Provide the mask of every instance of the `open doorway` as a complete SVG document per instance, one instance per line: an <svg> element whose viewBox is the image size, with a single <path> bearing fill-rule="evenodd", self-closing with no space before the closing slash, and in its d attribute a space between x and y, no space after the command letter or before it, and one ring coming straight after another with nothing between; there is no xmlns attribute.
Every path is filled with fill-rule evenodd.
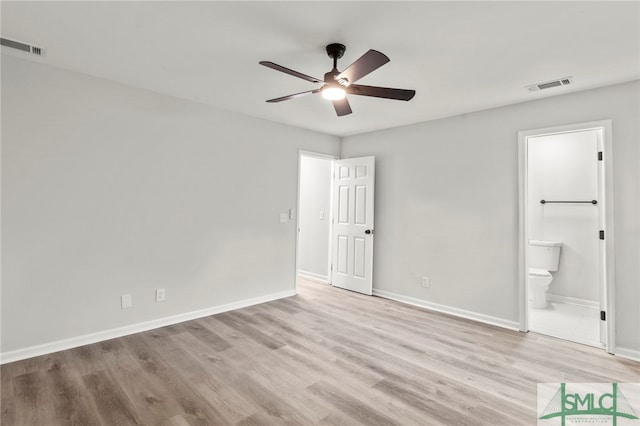
<svg viewBox="0 0 640 426"><path fill-rule="evenodd" d="M298 227L296 250L296 280L300 278L334 285L334 286L372 296L373 290L374 189L375 175L375 157L370 156L342 159L306 152L300 152L299 161Z"/></svg>
<svg viewBox="0 0 640 426"><path fill-rule="evenodd" d="M297 278L331 284L331 265L332 197L333 170L335 157L314 153L301 151L299 155L298 222L297 235L296 270Z"/></svg>
<svg viewBox="0 0 640 426"><path fill-rule="evenodd" d="M523 132L519 133L520 171L521 327L523 331L532 331L593 346L606 348L611 353L614 325L612 307L613 288L612 263L612 228L611 201L610 121L604 121Z"/></svg>

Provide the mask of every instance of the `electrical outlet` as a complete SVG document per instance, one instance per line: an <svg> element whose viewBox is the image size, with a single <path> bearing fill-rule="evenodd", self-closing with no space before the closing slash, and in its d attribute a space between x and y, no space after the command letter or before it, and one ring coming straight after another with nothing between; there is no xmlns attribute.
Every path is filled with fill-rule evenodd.
<svg viewBox="0 0 640 426"><path fill-rule="evenodd" d="M286 223L290 220L289 219L288 213L281 213L280 216L280 223Z"/></svg>
<svg viewBox="0 0 640 426"><path fill-rule="evenodd" d="M132 307L132 295L130 294L125 294L121 296L121 307L122 309L126 309Z"/></svg>
<svg viewBox="0 0 640 426"><path fill-rule="evenodd" d="M163 288L158 288L160 289L156 289L156 302L160 302L165 300L165 289Z"/></svg>
<svg viewBox="0 0 640 426"><path fill-rule="evenodd" d="M430 278L426 276L423 276L421 280L421 286L424 288L430 288Z"/></svg>

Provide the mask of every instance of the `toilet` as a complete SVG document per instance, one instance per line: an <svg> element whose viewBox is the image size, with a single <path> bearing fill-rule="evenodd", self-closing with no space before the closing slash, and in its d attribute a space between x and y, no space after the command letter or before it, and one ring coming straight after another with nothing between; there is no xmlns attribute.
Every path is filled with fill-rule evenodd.
<svg viewBox="0 0 640 426"><path fill-rule="evenodd" d="M548 305L546 293L553 279L551 272L558 270L559 259L562 243L558 242L535 240L529 240L529 278L528 282L529 288L529 307L535 309L545 309Z"/></svg>

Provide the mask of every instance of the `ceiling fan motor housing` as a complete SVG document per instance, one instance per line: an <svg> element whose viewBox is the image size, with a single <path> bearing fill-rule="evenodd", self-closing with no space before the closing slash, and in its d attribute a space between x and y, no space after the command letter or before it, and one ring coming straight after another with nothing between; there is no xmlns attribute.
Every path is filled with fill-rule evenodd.
<svg viewBox="0 0 640 426"><path fill-rule="evenodd" d="M327 83L334 83L338 82L340 85L341 83L337 81L335 77L341 73L337 70L335 69L331 71L324 74L324 82Z"/></svg>

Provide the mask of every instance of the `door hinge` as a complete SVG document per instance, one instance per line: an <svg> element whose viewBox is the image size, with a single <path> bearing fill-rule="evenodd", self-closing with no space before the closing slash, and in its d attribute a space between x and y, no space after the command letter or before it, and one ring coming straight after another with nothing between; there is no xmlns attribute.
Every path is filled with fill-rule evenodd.
<svg viewBox="0 0 640 426"><path fill-rule="evenodd" d="M600 311L600 320L602 321L606 321L606 312L604 311Z"/></svg>
<svg viewBox="0 0 640 426"><path fill-rule="evenodd" d="M603 159L603 153L604 152L600 151L598 153L598 161L602 161Z"/></svg>
<svg viewBox="0 0 640 426"><path fill-rule="evenodd" d="M605 238L605 232L604 230L600 230L599 232L599 236L600 240L604 240Z"/></svg>
<svg viewBox="0 0 640 426"><path fill-rule="evenodd" d="M330 270L333 271L333 264L330 265Z"/></svg>

